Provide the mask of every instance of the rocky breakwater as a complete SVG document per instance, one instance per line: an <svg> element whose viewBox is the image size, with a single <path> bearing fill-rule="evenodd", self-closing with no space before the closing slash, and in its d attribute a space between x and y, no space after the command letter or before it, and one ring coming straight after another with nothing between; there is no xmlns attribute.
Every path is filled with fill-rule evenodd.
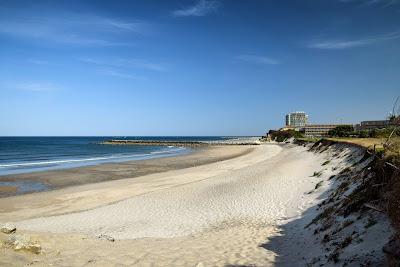
<svg viewBox="0 0 400 267"><path fill-rule="evenodd" d="M157 140L136 140L116 139L108 140L100 143L106 145L133 145L156 146L165 146L198 147L209 146L232 145L260 145L259 137L253 137L251 138L240 138L230 139L218 141L179 141Z"/></svg>
<svg viewBox="0 0 400 267"><path fill-rule="evenodd" d="M133 145L154 146L179 146L192 147L207 146L210 144L194 141L173 141L143 140L127 140L111 139L113 140L108 140L101 143L101 144L108 145Z"/></svg>

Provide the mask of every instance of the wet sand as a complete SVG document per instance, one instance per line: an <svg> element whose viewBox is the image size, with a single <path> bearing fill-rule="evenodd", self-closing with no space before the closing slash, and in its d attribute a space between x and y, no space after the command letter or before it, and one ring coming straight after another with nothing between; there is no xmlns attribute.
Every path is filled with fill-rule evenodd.
<svg viewBox="0 0 400 267"><path fill-rule="evenodd" d="M50 190L79 185L115 180L138 177L150 174L198 166L237 157L245 154L251 152L253 148L246 146L207 146L209 147L194 148L190 154L168 157L135 161L129 161L117 163L111 163L89 166L67 169L37 172L0 176L1 181L6 182L12 182L41 183ZM0 189L0 198L21 194L14 186L8 186Z"/></svg>

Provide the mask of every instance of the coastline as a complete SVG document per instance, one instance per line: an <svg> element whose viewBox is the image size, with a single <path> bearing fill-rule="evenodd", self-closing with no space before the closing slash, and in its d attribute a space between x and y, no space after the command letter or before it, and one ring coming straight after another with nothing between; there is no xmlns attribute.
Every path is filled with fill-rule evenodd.
<svg viewBox="0 0 400 267"><path fill-rule="evenodd" d="M255 146L249 153L226 160L193 167L152 174L134 178L81 185L50 191L0 199L0 222L13 221L17 226L19 233L28 235L42 244L43 252L39 255L21 254L7 250L2 258L3 264L18 265L35 260L41 264L83 265L94 261L98 264L112 266L117 264L148 266L218 266L252 264L259 266L269 266L275 261L274 253L261 247L267 237L277 233L277 225L282 218L298 217L303 208L311 204L315 196L303 199L304 192L316 186L310 174L321 164L322 159L298 146L285 147L270 144ZM116 238L115 242L109 242L96 237L102 234Z"/></svg>
<svg viewBox="0 0 400 267"><path fill-rule="evenodd" d="M120 162L116 163L105 163L94 165L71 168L6 175L1 176L1 180L10 184L10 186L6 186L0 187L0 198L24 194L24 193L17 192L16 183L21 184L34 185L41 190L24 192L31 193L58 189L73 186L121 179L132 178L160 172L180 169L207 164L240 156L250 152L253 148L242 146L202 146L204 147L192 148L190 153L165 157Z"/></svg>
<svg viewBox="0 0 400 267"><path fill-rule="evenodd" d="M368 213L359 220L343 229L341 220L337 225L340 229L332 228L332 243L326 243L333 248L326 247L321 241L325 233L314 234L322 227L322 223L311 224L321 213L320 207L330 194L334 194L341 184L331 177L345 178L349 168L364 158L364 150L347 146L313 148L288 144L264 144L252 147L250 152L230 159L182 169L178 169L132 178L73 186L55 190L0 199L0 222L13 221L17 227L17 234L27 235L42 246L42 251L39 255L5 249L0 264L14 267L26 264L80 266L93 263L103 266L127 265L152 266L290 266L298 265L312 266L324 263L328 266L333 266L330 256L336 243L345 239L350 232L358 231L357 238L365 240L348 244L343 254L347 263L383 262L383 252L379 249L391 233L388 220L380 215ZM381 216L379 222L366 231L364 226L371 215ZM361 162L357 169L364 168L367 162ZM8 237L0 233L0 242Z"/></svg>

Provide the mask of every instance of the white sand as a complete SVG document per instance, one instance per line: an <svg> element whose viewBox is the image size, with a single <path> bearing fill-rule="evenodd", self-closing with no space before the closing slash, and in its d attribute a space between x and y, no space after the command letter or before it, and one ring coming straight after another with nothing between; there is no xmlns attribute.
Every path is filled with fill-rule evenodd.
<svg viewBox="0 0 400 267"><path fill-rule="evenodd" d="M236 169L237 165L231 165L224 162L205 167L211 169L228 169L229 171L213 177L196 182L131 198L117 203L82 212L58 216L41 218L19 222L18 227L26 230L43 231L62 233L83 233L95 236L101 233L105 233L119 239L128 239L149 237L162 238L167 238L190 235L211 227L220 227L225 224L242 224L255 225L271 223L282 217L297 215L297 211L301 203L296 192L303 193L303 184L307 181L298 177L308 177L317 166L319 161L312 160L313 154L308 154L307 166L302 166L300 171L295 165L301 161L304 165L305 158L299 160L293 148L290 154L284 153L277 158L264 161L279 152L282 148L275 146L262 146L250 155L235 160L244 163L249 156L254 164L240 169ZM179 173L172 172L165 177L179 175ZM278 166L277 161L283 161L283 156L288 164L281 162Z"/></svg>
<svg viewBox="0 0 400 267"><path fill-rule="evenodd" d="M105 183L114 194L128 191L132 195L128 199L84 211L79 211L62 215L23 220L16 222L17 228L41 233L37 237L43 244L45 252L38 260L43 263L61 262L65 265L82 265L92 260L101 265L135 264L141 266L223 266L229 264L255 264L259 266L274 265L275 253L260 247L270 236L275 235L280 222L298 217L303 211L317 202L318 194L307 194L319 180L312 176L313 172L320 170L325 157L309 152L303 147L287 145L283 149L276 145L260 145L251 153L234 159L186 169L147 176L149 190L136 195L134 184L143 181L139 179L128 180ZM64 193L63 198L78 203L86 198L102 199L100 194L105 192L100 183L91 190L86 186L84 192L70 194L70 198ZM94 239L98 234L106 234L118 239L114 243ZM35 207L31 208L30 214L35 214ZM150 191L153 180L155 189ZM43 210L38 208L38 214L42 214ZM82 240L81 235L90 237ZM163 182L160 187L160 178Z"/></svg>

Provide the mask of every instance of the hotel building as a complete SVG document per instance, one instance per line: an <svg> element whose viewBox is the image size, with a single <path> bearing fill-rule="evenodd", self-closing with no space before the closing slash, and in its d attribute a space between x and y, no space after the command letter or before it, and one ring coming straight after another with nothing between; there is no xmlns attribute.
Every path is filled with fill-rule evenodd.
<svg viewBox="0 0 400 267"><path fill-rule="evenodd" d="M293 112L286 115L285 125L288 126L294 127L296 129L301 129L303 128L307 125L308 121L308 116L305 112L301 111L295 111L297 112Z"/></svg>

